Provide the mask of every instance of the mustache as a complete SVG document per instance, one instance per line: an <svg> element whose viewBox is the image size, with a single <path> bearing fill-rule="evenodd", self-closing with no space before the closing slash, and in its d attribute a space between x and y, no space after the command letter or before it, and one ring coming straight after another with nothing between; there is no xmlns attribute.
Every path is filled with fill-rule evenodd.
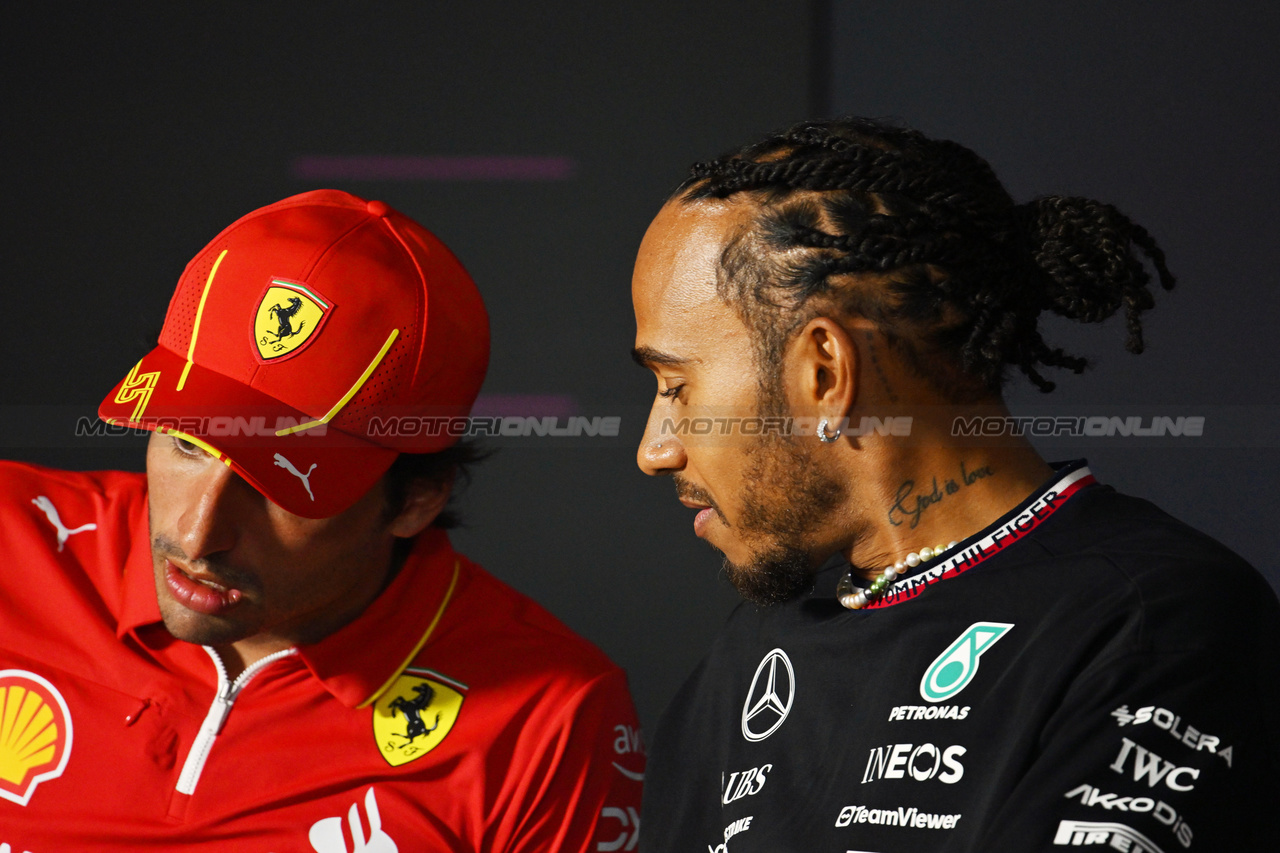
<svg viewBox="0 0 1280 853"><path fill-rule="evenodd" d="M162 535L156 535L151 542L153 557L173 558L184 565L212 575L221 583L243 589L256 584L256 575L252 572L233 565L216 554L193 561L176 543Z"/></svg>
<svg viewBox="0 0 1280 853"><path fill-rule="evenodd" d="M709 506L728 527L728 522L718 505L706 490L689 481L679 472L672 474L672 479L678 497Z"/></svg>

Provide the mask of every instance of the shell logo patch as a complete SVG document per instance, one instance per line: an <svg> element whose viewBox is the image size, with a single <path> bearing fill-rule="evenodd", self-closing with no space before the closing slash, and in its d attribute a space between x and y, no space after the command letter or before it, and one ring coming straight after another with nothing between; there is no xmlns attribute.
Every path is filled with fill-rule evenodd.
<svg viewBox="0 0 1280 853"><path fill-rule="evenodd" d="M68 708L61 694L49 681L34 673L18 670L2 670L0 674L0 797L25 806L40 783L61 776L69 759L72 743L72 724Z"/></svg>
<svg viewBox="0 0 1280 853"><path fill-rule="evenodd" d="M392 766L399 766L422 757L441 743L451 730L459 715L467 686L431 670L410 668L373 705L373 725L375 741L382 756Z"/></svg>
<svg viewBox="0 0 1280 853"><path fill-rule="evenodd" d="M255 345L259 356L264 361L280 360L297 354L315 338L327 319L333 304L306 285L281 279L272 279L257 304L253 328Z"/></svg>

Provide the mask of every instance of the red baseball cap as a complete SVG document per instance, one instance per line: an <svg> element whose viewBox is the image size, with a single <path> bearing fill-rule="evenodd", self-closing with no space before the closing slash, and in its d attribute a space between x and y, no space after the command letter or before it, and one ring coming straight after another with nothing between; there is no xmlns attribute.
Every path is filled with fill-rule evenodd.
<svg viewBox="0 0 1280 853"><path fill-rule="evenodd" d="M98 415L109 422L180 435L221 459L264 495L293 514L311 518L331 517L349 507L380 479L400 452L433 453L454 444L458 430L443 425L469 413L485 376L489 352L488 316L474 282L453 254L429 231L386 205L333 189L295 195L246 215L222 232L187 265L170 303L159 342L102 401Z"/></svg>

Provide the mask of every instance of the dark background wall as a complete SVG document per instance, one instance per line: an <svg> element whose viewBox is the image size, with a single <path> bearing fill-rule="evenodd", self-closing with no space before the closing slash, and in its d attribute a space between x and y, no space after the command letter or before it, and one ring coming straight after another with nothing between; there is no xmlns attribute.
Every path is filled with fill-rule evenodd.
<svg viewBox="0 0 1280 853"><path fill-rule="evenodd" d="M329 184L390 203L437 231L471 269L491 309L495 348L484 396L498 410L622 417L619 438L509 441L480 469L463 505L472 525L454 537L464 551L539 600L627 667L642 717L650 726L735 602L668 483L646 480L633 465L653 380L630 364L629 269L645 225L688 163L810 114L841 111L900 116L930 133L956 138L988 156L1018 197L1047 192L1093 195L1118 204L1161 238L1183 283L1150 315L1149 354L1133 359L1120 350L1121 329L1054 331L1098 360L1092 376L1064 379L1052 402L1065 411L1125 415L1124 406L1154 406L1208 417L1204 441L1047 446L1049 455L1088 454L1105 480L1155 500L1230 544L1280 580L1273 542L1277 431L1266 419L1280 411L1269 322L1276 312L1273 193L1277 186L1274 45L1280 16L1262 5L1235 4L1226 15L1189 4L1075 4L1058 12L1011 3L903 4L651 0L644 4L249 3L9 4L0 15L4 223L0 321L0 455L64 467L142 467L138 439L75 439L74 425L146 349L185 261L237 215L286 195ZM355 171L354 157L392 157L379 174ZM1045 403L1019 385L1014 406L1038 411Z"/></svg>

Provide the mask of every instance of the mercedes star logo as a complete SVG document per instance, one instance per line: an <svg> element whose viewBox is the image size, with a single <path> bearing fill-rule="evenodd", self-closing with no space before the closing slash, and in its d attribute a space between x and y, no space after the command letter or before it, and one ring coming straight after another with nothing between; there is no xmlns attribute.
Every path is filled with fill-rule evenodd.
<svg viewBox="0 0 1280 853"><path fill-rule="evenodd" d="M787 717L792 706L795 694L795 680L792 665L785 652L778 647L766 654L756 670L743 707L741 726L744 739L753 742L764 740L780 727Z"/></svg>

